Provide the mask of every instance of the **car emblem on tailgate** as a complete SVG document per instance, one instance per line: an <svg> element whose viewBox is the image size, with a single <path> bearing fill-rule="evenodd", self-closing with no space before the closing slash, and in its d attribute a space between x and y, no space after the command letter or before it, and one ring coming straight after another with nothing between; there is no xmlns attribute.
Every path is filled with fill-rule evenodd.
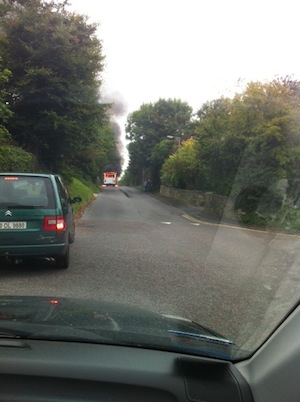
<svg viewBox="0 0 300 402"><path fill-rule="evenodd" d="M5 213L5 216L12 216L12 212L9 210L8 209Z"/></svg>

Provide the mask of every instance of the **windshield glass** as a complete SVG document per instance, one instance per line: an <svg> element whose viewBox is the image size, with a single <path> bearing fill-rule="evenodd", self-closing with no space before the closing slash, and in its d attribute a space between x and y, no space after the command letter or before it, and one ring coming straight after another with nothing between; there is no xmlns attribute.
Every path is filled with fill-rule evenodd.
<svg viewBox="0 0 300 402"><path fill-rule="evenodd" d="M153 1L31 0L1 0L0 5L0 253L0 333L6 336L31 337L37 339L65 339L148 347L234 360L250 356L269 336L299 301L300 287L299 253L300 239L300 75L297 51L298 18L292 1L288 0L280 6L266 2L175 0ZM288 12L288 20L283 14L283 6Z"/></svg>

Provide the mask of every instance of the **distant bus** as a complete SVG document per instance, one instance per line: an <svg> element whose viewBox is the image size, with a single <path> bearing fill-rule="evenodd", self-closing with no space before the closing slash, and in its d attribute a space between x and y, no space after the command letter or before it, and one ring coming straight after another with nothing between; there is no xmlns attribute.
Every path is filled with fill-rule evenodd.
<svg viewBox="0 0 300 402"><path fill-rule="evenodd" d="M112 186L116 187L118 186L118 182L117 173L115 172L104 172L103 175L103 180L102 187Z"/></svg>

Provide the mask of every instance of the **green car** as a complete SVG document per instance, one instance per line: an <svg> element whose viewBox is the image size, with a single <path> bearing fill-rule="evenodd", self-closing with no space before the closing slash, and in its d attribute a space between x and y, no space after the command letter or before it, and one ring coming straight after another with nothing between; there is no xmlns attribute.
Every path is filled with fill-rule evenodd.
<svg viewBox="0 0 300 402"><path fill-rule="evenodd" d="M73 203L82 201L78 196L71 200L67 189L59 175L27 173L0 173L0 258L8 260L15 259L23 259L27 257L49 257L55 260L56 268L68 268L69 264L70 243L74 242L75 236L75 226L72 207Z"/></svg>

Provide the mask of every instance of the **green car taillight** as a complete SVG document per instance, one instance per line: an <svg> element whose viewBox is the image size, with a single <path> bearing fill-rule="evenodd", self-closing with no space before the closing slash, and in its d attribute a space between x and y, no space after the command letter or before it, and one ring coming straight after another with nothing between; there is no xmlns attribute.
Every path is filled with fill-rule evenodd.
<svg viewBox="0 0 300 402"><path fill-rule="evenodd" d="M46 231L64 231L66 228L65 221L63 216L46 216L45 218L44 216L44 221L43 230Z"/></svg>

